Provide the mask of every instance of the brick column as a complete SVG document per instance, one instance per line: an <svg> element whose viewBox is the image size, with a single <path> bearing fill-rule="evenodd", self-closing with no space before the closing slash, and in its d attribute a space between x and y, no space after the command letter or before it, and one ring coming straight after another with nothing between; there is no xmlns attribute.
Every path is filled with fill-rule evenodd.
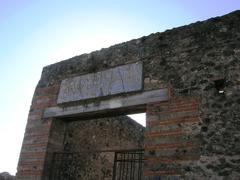
<svg viewBox="0 0 240 180"><path fill-rule="evenodd" d="M52 125L52 119L46 120L42 119L42 114L44 109L48 107L56 105L56 101L57 95L59 88L59 86L52 86L50 87L40 88L36 88L33 98L31 107L29 113L23 142L17 169L17 176L16 174L18 180L38 180L42 179L46 157L49 141L50 132Z"/></svg>
<svg viewBox="0 0 240 180"><path fill-rule="evenodd" d="M199 150L200 142L199 138L200 128L200 121L198 108L199 104L198 98L192 97L183 97L181 98L173 98L166 102L152 103L147 105L147 118L146 122L147 126L145 136L145 158L146 160L144 172L145 179L155 179L159 177L164 178L180 179L180 177L184 177L184 172L188 170L189 163L198 160L200 156Z"/></svg>

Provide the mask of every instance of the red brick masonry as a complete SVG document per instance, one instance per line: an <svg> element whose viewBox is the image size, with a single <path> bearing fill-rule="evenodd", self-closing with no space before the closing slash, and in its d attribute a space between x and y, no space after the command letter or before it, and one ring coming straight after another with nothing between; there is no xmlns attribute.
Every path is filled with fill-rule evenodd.
<svg viewBox="0 0 240 180"><path fill-rule="evenodd" d="M147 126L145 134L145 157L146 161L145 165L144 176L154 177L155 176L180 176L184 174L183 166L189 162L198 160L200 156L199 151L200 142L197 135L199 135L200 131L199 104L199 98L193 97L183 97L179 98L171 98L171 101L165 102L151 103L147 105L147 120L146 122Z"/></svg>
<svg viewBox="0 0 240 180"><path fill-rule="evenodd" d="M41 179L43 172L46 157L50 131L52 123L52 120L43 120L42 117L43 110L48 107L55 106L56 104L56 100L59 88L59 86L52 86L45 88L37 88L35 91L31 107L29 113L28 120L26 128L23 142L19 161L18 168L17 178L24 180L31 178L36 180Z"/></svg>

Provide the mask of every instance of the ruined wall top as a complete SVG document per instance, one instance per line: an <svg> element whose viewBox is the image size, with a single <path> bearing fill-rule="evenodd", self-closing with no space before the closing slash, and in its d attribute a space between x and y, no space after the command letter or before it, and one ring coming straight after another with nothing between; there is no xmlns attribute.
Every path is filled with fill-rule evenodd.
<svg viewBox="0 0 240 180"><path fill-rule="evenodd" d="M204 63L204 56L212 57L216 54L214 52L206 54L206 49L219 51L225 40L226 41L234 38L235 34L239 33L240 23L240 11L236 11L224 16L210 19L202 22L198 22L185 26L166 31L162 33L157 33L146 36L106 48L87 54L83 54L52 65L46 66L43 70L41 79L38 84L38 87L44 87L58 84L63 79L78 75L95 72L131 62L142 61L144 62L145 73L145 77L149 77L154 76L154 71L157 67L159 71L167 71L164 69L173 70L181 65L182 68L186 68L186 62L188 62L195 66L197 65L196 69L201 68L199 65ZM238 42L229 45L233 47L223 47L223 52L221 49L223 55L227 56L232 54L232 48L240 46L239 39ZM170 73L163 73L167 76L174 76ZM162 77L162 80L169 79L169 77ZM188 52L192 58L187 57ZM156 57L159 65L156 65ZM211 66L209 63L204 66Z"/></svg>

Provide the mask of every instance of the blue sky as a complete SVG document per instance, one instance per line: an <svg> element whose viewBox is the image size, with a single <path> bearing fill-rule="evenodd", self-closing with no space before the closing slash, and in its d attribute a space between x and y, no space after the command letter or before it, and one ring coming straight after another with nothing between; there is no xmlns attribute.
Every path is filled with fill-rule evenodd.
<svg viewBox="0 0 240 180"><path fill-rule="evenodd" d="M47 65L66 59L79 54L86 53L112 45L156 32L161 32L165 30L228 13L235 10L240 9L240 1L236 0L203 0L199 1L195 0L123 0L119 1L107 0L85 0L50 0L0 0L0 83L0 141L1 145L0 150L0 172L4 171L8 171L15 174L19 154L26 124L28 112L35 87L40 77L42 68Z"/></svg>

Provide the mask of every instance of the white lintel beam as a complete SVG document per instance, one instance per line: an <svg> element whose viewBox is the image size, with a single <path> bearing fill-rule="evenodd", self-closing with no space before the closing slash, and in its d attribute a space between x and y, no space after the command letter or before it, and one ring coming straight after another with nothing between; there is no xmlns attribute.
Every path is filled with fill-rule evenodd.
<svg viewBox="0 0 240 180"><path fill-rule="evenodd" d="M155 90L142 92L137 94L126 96L113 97L113 98L107 100L103 100L97 103L91 102L92 103L63 107L65 106L60 106L52 107L45 109L43 116L43 118L58 117L68 117L75 116L88 113L94 113L107 111L108 112L112 110L117 111L115 110L121 109L128 108L136 106L144 105L148 103L162 101L167 101L169 98L168 90L169 89L165 88L163 89Z"/></svg>

